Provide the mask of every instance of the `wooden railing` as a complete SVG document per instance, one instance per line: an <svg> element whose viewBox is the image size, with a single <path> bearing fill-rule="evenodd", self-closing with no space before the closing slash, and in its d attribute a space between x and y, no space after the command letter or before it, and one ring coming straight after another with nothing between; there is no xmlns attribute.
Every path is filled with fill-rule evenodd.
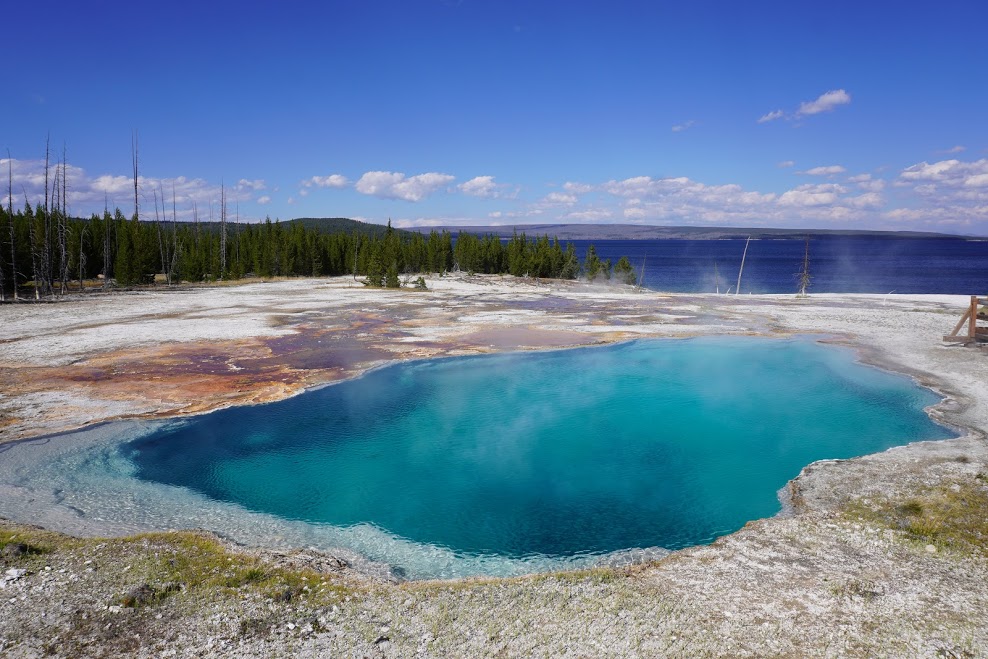
<svg viewBox="0 0 988 659"><path fill-rule="evenodd" d="M971 296L969 307L952 332L944 337L944 341L964 343L988 342L988 327L978 327L978 320L988 321L988 297ZM959 334L966 324L967 334Z"/></svg>

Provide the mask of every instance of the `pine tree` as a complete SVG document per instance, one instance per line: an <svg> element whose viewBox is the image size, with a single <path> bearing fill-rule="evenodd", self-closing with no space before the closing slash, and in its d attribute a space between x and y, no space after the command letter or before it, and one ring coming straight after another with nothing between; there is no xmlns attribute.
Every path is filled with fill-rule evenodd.
<svg viewBox="0 0 988 659"><path fill-rule="evenodd" d="M400 288L401 284L400 283L397 262L393 261L392 262L387 271L385 285L388 288Z"/></svg>

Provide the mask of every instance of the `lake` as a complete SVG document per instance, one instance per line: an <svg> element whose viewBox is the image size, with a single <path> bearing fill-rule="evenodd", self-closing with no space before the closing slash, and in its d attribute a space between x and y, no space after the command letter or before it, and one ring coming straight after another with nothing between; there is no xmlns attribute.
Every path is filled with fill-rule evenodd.
<svg viewBox="0 0 988 659"><path fill-rule="evenodd" d="M809 293L901 293L982 295L988 292L988 240L860 236L815 236L810 241L809 271L812 277ZM644 285L650 289L674 292L724 292L736 288L745 239L703 240L664 239L660 240L627 240L573 241L582 260L589 244L593 243L600 257L615 262L623 255L628 257L639 274L644 261ZM748 247L741 284L741 293L797 293L797 274L802 268L805 246L804 240L766 239L751 240Z"/></svg>

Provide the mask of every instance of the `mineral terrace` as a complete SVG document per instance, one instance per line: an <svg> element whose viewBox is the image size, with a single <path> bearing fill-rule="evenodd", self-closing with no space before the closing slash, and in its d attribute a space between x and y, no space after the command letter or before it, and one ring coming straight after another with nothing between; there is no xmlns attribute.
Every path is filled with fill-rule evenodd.
<svg viewBox="0 0 988 659"><path fill-rule="evenodd" d="M277 399L396 360L600 344L640 337L684 337L702 334L814 335L855 348L865 362L910 375L946 398L929 413L963 433L958 439L910 445L863 458L810 464L786 489L785 515L756 521L708 546L682 550L654 563L516 578L402 583L356 571L343 560L313 551L238 546L205 533L156 530L123 538L78 537L32 526L38 519L0 521L0 655L7 656L487 656L983 656L988 647L988 351L941 342L967 304L964 296L872 295L752 296L674 295L571 282L525 280L508 277L455 275L428 279L429 291L367 289L350 278L265 282L239 286L94 294L52 304L0 306L0 443L52 434L114 419L172 416ZM28 489L4 496L32 496Z"/></svg>

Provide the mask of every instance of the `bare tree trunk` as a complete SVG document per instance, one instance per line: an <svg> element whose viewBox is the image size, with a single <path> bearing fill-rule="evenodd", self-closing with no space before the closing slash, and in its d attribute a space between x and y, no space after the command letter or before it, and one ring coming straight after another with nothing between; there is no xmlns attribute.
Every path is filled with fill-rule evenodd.
<svg viewBox="0 0 988 659"><path fill-rule="evenodd" d="M12 160L8 148L8 212L11 221L9 226L10 236L11 260L11 267L13 282L13 298L16 302L19 299L17 285L16 252L15 245L15 230L13 221L12 204Z"/></svg>
<svg viewBox="0 0 988 659"><path fill-rule="evenodd" d="M50 288L50 247L49 243L50 225L49 190L49 162L50 156L49 143L50 139L46 139L45 178L45 197L43 213L43 230L41 238L41 266L42 284L45 289L45 295L47 295Z"/></svg>
<svg viewBox="0 0 988 659"><path fill-rule="evenodd" d="M237 265L239 274L242 278L244 270L242 266L240 240L240 230L239 207L239 200L237 200L236 209L236 222L235 226Z"/></svg>
<svg viewBox="0 0 988 659"><path fill-rule="evenodd" d="M750 235L746 241L746 242L743 254L737 282L737 286L735 291L735 295L739 294L740 292L741 279L748 246L750 242Z"/></svg>
<svg viewBox="0 0 988 659"><path fill-rule="evenodd" d="M805 243L805 248L803 265L802 270L799 275L800 290L798 296L801 297L807 297L807 290L809 286L811 278L808 265L809 263L809 237L807 237Z"/></svg>
<svg viewBox="0 0 988 659"><path fill-rule="evenodd" d="M170 285L170 281L165 271L166 269L166 258L165 247L162 235L158 209L158 198L157 191L153 189L155 216L155 224L159 247L159 252L163 273L166 277L166 284Z"/></svg>
<svg viewBox="0 0 988 659"><path fill-rule="evenodd" d="M227 211L226 206L225 187L221 181L221 225L220 248L220 274L219 278L223 280L226 270L226 215Z"/></svg>
<svg viewBox="0 0 988 659"><path fill-rule="evenodd" d="M60 264L60 294L64 295L68 288L69 271L68 232L67 195L67 159L66 148L63 142L63 152L61 178L62 189L61 190L61 212L59 220Z"/></svg>
<svg viewBox="0 0 988 659"><path fill-rule="evenodd" d="M134 218L139 221L138 181L138 142L137 131L135 130L132 137L132 154L133 172L134 194Z"/></svg>
<svg viewBox="0 0 988 659"><path fill-rule="evenodd" d="M178 253L177 228L176 221L177 217L176 208L176 199L174 181L173 184L173 201L172 230L172 251L171 260L169 266L169 284L174 274L177 263Z"/></svg>
<svg viewBox="0 0 988 659"><path fill-rule="evenodd" d="M104 224L103 247L103 289L105 290L109 284L110 266L109 268L111 249L110 245L111 231L111 218L108 209L108 201L106 193L105 196L104 213L103 220Z"/></svg>
<svg viewBox="0 0 988 659"><path fill-rule="evenodd" d="M39 250L37 243L37 218L35 213L31 218L29 224L29 235L30 251L32 259L32 279L34 290L35 300L40 300L39 281L40 276L38 272ZM27 207L28 201L26 191L24 191L25 203Z"/></svg>
<svg viewBox="0 0 988 659"><path fill-rule="evenodd" d="M78 263L79 285L80 291L81 293L85 292L84 278L86 265L86 257L84 249L84 245L86 233L86 229L91 225L92 221L91 218L88 225L82 225L80 229L79 240L79 256Z"/></svg>
<svg viewBox="0 0 988 659"><path fill-rule="evenodd" d="M197 266L201 263L202 254L201 247L201 243L200 224L197 207L197 203L193 198L193 217L195 225L194 251L195 259ZM199 274L200 278L205 273L200 272Z"/></svg>

